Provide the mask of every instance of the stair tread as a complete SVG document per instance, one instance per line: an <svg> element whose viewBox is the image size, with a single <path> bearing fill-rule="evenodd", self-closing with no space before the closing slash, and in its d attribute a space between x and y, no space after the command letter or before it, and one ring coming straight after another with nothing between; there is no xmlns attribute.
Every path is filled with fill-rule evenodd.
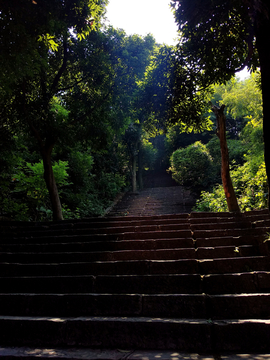
<svg viewBox="0 0 270 360"><path fill-rule="evenodd" d="M215 354L209 354L201 355L203 354L184 352L176 350L138 350L105 349L87 348L57 348L55 347L51 349L36 347L0 347L0 356L7 358L33 358L37 357L41 358L62 359L71 358L75 360L87 359L92 360L100 359L101 360L122 360L124 358L128 360L141 360L145 359L150 360L154 360L158 359L165 360L172 358L175 360L180 360L184 359L191 360L214 360L217 358ZM231 360L242 359L244 358L248 360L255 359L259 360L270 358L270 354L262 353L245 354L241 353L222 353L218 355L220 360Z"/></svg>

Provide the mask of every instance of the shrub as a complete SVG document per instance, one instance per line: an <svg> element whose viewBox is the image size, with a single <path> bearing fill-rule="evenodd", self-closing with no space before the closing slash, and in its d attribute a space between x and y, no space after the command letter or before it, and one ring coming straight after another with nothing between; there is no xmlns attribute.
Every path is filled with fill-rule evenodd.
<svg viewBox="0 0 270 360"><path fill-rule="evenodd" d="M231 175L235 190L239 206L242 211L246 211L262 209L267 207L268 190L265 166L264 162L261 163L255 172L251 162L247 162L242 166L232 170ZM196 211L214 211L212 212L228 211L224 191L222 185L216 185L211 192L202 192L199 200L197 200L196 205L193 210Z"/></svg>
<svg viewBox="0 0 270 360"><path fill-rule="evenodd" d="M207 189L212 182L213 168L212 159L205 145L200 142L196 142L183 149L179 149L175 151L172 155L170 160L171 164L169 171L171 171L173 179L177 181L179 184L190 187L194 190L198 190Z"/></svg>

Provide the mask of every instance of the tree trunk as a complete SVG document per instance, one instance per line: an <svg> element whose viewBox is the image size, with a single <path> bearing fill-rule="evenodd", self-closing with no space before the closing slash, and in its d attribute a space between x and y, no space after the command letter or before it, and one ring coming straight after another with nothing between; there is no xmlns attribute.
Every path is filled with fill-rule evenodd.
<svg viewBox="0 0 270 360"><path fill-rule="evenodd" d="M56 184L52 166L51 157L52 151L56 142L56 138L49 135L45 141L43 141L37 129L33 125L29 120L29 125L33 133L39 144L42 157L43 161L44 175L44 179L48 190L52 208L53 214L53 220L57 221L59 220L63 220L62 208L59 196L58 189Z"/></svg>
<svg viewBox="0 0 270 360"><path fill-rule="evenodd" d="M131 171L132 177L132 191L134 194L137 190L136 177L136 154L132 154L131 159L132 167Z"/></svg>
<svg viewBox="0 0 270 360"><path fill-rule="evenodd" d="M142 146L141 141L139 141L138 148L138 177L139 189L142 190L143 188L143 172L142 155Z"/></svg>
<svg viewBox="0 0 270 360"><path fill-rule="evenodd" d="M270 135L270 85L270 47L268 46L270 29L270 12L268 3L265 0L261 2L264 3L267 9L268 5L268 16L266 12L259 12L257 15L255 27L256 43L257 50L258 50L260 66L261 74L262 95L263 101L263 123L264 145L264 151L266 170L268 182L268 208L270 208L269 194L270 176L270 143L269 139Z"/></svg>
<svg viewBox="0 0 270 360"><path fill-rule="evenodd" d="M215 113L217 122L217 135L220 139L221 157L222 161L221 172L222 181L224 190L229 212L233 212L240 213L240 209L238 204L230 176L229 161L229 156L226 137L226 118L224 113L225 105L222 105L220 108L216 106L212 106L212 111Z"/></svg>
<svg viewBox="0 0 270 360"><path fill-rule="evenodd" d="M44 172L44 177L49 193L52 208L53 214L53 220L57 221L59 220L63 220L62 209L60 200L57 186L56 184L52 166L51 158L51 154L53 146L53 145L49 146L43 146L41 150L41 155L42 153Z"/></svg>

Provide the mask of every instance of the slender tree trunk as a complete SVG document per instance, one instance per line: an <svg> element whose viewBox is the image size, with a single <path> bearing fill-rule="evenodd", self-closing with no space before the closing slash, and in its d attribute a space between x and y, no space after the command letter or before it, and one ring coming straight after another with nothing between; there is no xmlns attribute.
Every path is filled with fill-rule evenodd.
<svg viewBox="0 0 270 360"><path fill-rule="evenodd" d="M139 189L142 190L143 188L143 172L142 155L142 146L141 141L139 141L138 148L138 177Z"/></svg>
<svg viewBox="0 0 270 360"><path fill-rule="evenodd" d="M224 113L225 105L222 105L220 108L216 106L212 106L212 111L215 113L217 122L217 135L220 139L221 157L222 159L221 174L223 186L227 203L229 212L235 212L240 213L240 209L237 201L234 189L232 183L230 175L229 162L229 156L226 137L226 118Z"/></svg>
<svg viewBox="0 0 270 360"><path fill-rule="evenodd" d="M58 189L56 184L52 166L51 156L54 146L56 142L56 138L48 136L44 142L42 139L39 132L29 120L29 125L33 133L39 144L42 157L43 161L44 175L44 179L48 190L52 208L53 214L53 220L57 221L59 220L63 220L62 208L59 196Z"/></svg>
<svg viewBox="0 0 270 360"><path fill-rule="evenodd" d="M259 56L261 75L262 94L263 100L263 123L264 145L264 151L266 170L268 182L268 208L270 209L269 193L270 179L270 113L270 48L268 44L269 43L270 23L270 10L268 1L263 0L262 2L268 11L268 16L266 11L258 12L255 25L256 45Z"/></svg>
<svg viewBox="0 0 270 360"><path fill-rule="evenodd" d="M50 147L44 146L41 150L41 155L42 153L44 172L44 177L49 193L52 208L53 214L53 220L57 221L59 220L63 220L62 209L60 200L58 190L55 179L52 166L51 157L52 147Z"/></svg>
<svg viewBox="0 0 270 360"><path fill-rule="evenodd" d="M133 153L131 157L132 167L131 171L132 177L132 191L134 194L137 190L136 172L136 154Z"/></svg>

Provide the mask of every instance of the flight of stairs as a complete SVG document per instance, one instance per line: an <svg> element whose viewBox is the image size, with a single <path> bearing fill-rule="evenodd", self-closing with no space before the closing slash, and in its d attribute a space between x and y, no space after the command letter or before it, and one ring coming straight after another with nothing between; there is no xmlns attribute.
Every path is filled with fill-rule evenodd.
<svg viewBox="0 0 270 360"><path fill-rule="evenodd" d="M35 348L59 348L138 349L172 350L209 353L230 352L259 352L270 351L270 262L268 241L270 226L269 212L265 210L245 213L241 215L226 213L198 213L141 217L125 217L97 218L50 223L28 223L6 222L0 225L0 330L0 348L24 347Z"/></svg>

